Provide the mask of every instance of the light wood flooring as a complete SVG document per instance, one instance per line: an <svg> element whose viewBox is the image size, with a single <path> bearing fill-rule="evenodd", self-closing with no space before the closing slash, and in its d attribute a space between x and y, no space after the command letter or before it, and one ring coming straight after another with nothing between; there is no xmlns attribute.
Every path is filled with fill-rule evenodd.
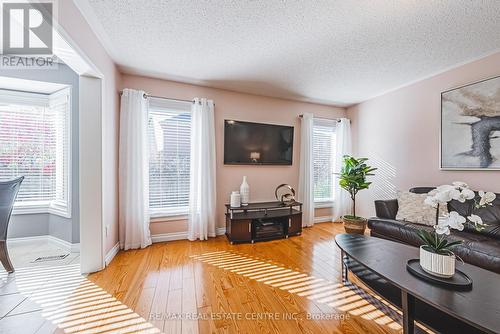
<svg viewBox="0 0 500 334"><path fill-rule="evenodd" d="M0 313L0 333L213 333L401 333L401 314L378 297L351 283L342 284L340 270L340 253L334 242L335 234L343 232L341 224L323 223L304 230L302 236L281 240L251 244L230 245L224 236L201 242L177 241L155 244L145 249L120 252L105 270L83 278L75 271L64 271L59 267L44 274L39 268L16 272L15 278L0 274L0 298L11 295L16 289L32 303L32 309L18 310L15 314ZM28 318L34 325L28 326ZM360 284L351 277L351 282Z"/></svg>

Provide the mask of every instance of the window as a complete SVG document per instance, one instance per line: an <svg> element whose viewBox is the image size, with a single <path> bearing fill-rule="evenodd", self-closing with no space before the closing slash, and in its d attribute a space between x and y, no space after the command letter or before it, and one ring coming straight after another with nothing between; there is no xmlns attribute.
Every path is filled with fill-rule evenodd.
<svg viewBox="0 0 500 334"><path fill-rule="evenodd" d="M190 152L191 104L187 102L177 102L150 98L149 105L149 124L148 128L150 153L149 170L149 189L150 213L152 217L163 217L187 214L189 205L190 171Z"/></svg>
<svg viewBox="0 0 500 334"><path fill-rule="evenodd" d="M31 213L51 213L71 218L69 172L70 160L69 156L70 140L70 89L66 88L50 95L0 90L0 180L7 180L22 176L26 177L20 188L14 208L14 214Z"/></svg>
<svg viewBox="0 0 500 334"><path fill-rule="evenodd" d="M334 173L335 157L335 133L336 121L316 118L313 125L313 168L314 190L314 202L317 203L316 207L320 207L321 203L328 205L333 202L334 192L333 188L335 179Z"/></svg>

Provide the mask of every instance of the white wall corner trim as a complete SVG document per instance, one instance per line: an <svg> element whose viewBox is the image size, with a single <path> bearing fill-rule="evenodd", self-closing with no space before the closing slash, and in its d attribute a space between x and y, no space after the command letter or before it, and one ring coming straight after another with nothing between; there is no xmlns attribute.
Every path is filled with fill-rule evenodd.
<svg viewBox="0 0 500 334"><path fill-rule="evenodd" d="M180 240L186 240L188 239L187 235L187 231L181 231L183 232L178 232L159 234L152 235L152 242L155 243L171 241ZM216 236L224 235L226 230L225 227L216 227ZM212 237L214 236L209 236Z"/></svg>
<svg viewBox="0 0 500 334"><path fill-rule="evenodd" d="M105 257L105 265L106 267L110 264L113 259L118 253L120 249L120 245L118 241L109 251L108 251Z"/></svg>
<svg viewBox="0 0 500 334"><path fill-rule="evenodd" d="M315 217L314 219L314 223L315 223L332 222L333 218L332 216L318 216L320 217Z"/></svg>
<svg viewBox="0 0 500 334"><path fill-rule="evenodd" d="M49 241L57 244L61 247L70 251L71 252L79 253L80 251L80 244L78 243L73 244L69 242L58 238L51 235L48 235L46 236Z"/></svg>

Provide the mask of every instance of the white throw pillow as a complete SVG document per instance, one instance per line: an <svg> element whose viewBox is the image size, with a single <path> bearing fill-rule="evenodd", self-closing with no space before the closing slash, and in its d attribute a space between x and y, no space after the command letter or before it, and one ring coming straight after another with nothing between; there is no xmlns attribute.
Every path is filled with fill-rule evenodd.
<svg viewBox="0 0 500 334"><path fill-rule="evenodd" d="M402 192L398 191L397 197L398 203L398 211L396 217L397 220L402 220L414 223L431 226L435 225L436 221L436 209L424 203L425 200L428 194L418 194L407 191ZM439 206L440 216L448 214L447 205L443 204Z"/></svg>

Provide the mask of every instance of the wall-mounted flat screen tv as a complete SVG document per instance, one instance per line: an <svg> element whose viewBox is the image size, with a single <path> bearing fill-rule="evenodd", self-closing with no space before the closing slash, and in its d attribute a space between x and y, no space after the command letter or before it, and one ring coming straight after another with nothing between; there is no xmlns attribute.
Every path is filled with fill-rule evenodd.
<svg viewBox="0 0 500 334"><path fill-rule="evenodd" d="M224 139L224 164L235 165L292 165L293 142L294 126L287 126L247 122L232 120L225 120Z"/></svg>

